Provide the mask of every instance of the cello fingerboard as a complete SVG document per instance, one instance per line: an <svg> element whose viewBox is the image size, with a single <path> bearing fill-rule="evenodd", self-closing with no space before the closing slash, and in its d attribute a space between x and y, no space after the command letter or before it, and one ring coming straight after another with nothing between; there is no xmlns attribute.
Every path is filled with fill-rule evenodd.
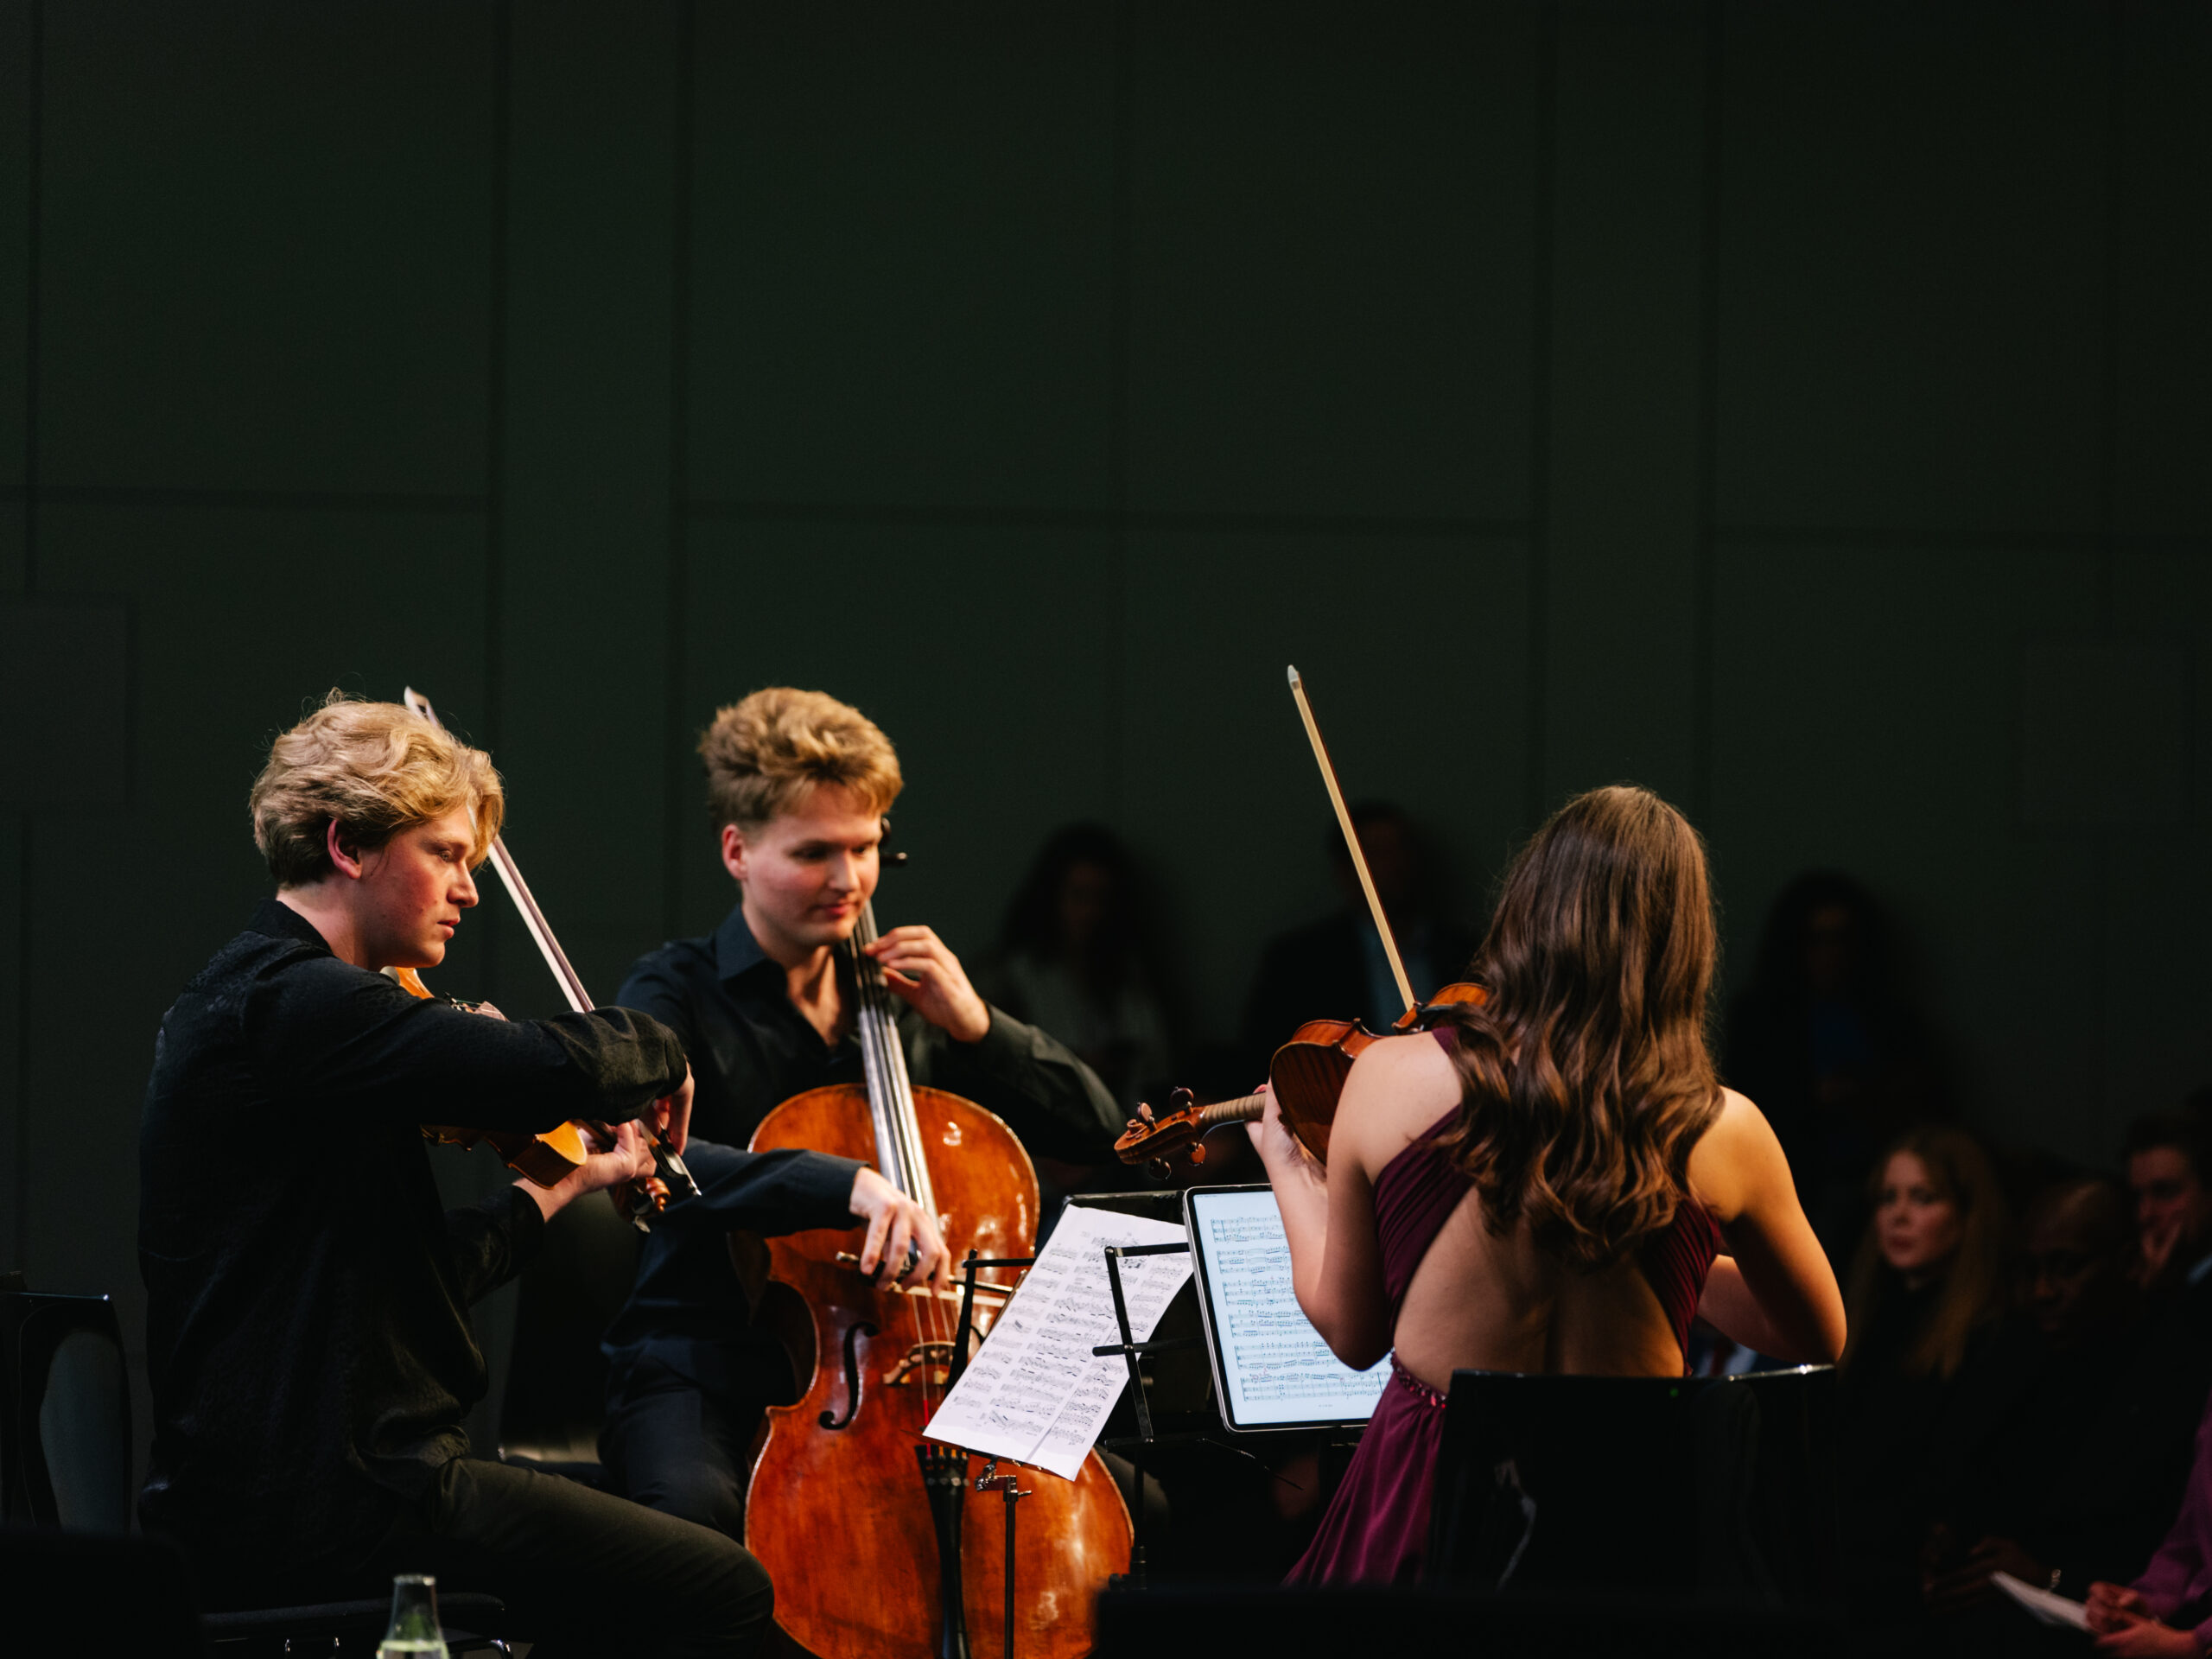
<svg viewBox="0 0 2212 1659"><path fill-rule="evenodd" d="M856 994L856 1022L880 1173L933 1217L939 1215L927 1166L906 1059L897 1028L897 1004L879 964L864 950L880 937L871 899L864 904L849 948Z"/></svg>

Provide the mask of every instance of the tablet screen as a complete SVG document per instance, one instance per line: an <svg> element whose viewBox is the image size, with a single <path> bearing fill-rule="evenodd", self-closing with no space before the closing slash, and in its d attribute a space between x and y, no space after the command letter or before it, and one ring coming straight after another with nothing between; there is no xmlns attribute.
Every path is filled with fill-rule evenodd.
<svg viewBox="0 0 2212 1659"><path fill-rule="evenodd" d="M1191 1189L1185 1195L1186 1215L1224 1420L1231 1429L1264 1429L1363 1423L1370 1416L1389 1374L1388 1357L1363 1372L1338 1361L1301 1312L1294 1294L1289 1250L1273 1192L1266 1186Z"/></svg>

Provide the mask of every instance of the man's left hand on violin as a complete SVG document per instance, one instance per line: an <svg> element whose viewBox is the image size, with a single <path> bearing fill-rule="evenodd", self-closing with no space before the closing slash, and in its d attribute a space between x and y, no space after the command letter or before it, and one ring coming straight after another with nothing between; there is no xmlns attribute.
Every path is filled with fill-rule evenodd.
<svg viewBox="0 0 2212 1659"><path fill-rule="evenodd" d="M695 1081L692 1069L687 1060L686 1072L679 1088L672 1094L654 1102L653 1122L672 1149L680 1155L688 1142L688 1128L695 1092Z"/></svg>
<svg viewBox="0 0 2212 1659"><path fill-rule="evenodd" d="M548 1221L576 1198L654 1175L656 1165L645 1132L637 1122L626 1122L615 1127L613 1145L607 1149L592 1148L579 1168L551 1187L541 1187L527 1179L515 1184L534 1198Z"/></svg>
<svg viewBox="0 0 2212 1659"><path fill-rule="evenodd" d="M974 988L957 957L929 926L906 925L890 930L864 949L884 969L887 986L931 1022L960 1042L980 1041L990 1030L990 1009Z"/></svg>

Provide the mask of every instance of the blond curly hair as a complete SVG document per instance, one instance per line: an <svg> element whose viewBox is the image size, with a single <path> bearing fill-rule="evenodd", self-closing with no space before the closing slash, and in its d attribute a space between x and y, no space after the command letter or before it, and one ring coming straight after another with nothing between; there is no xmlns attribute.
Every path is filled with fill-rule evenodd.
<svg viewBox="0 0 2212 1659"><path fill-rule="evenodd" d="M720 709L697 745L708 776L708 806L716 826L758 827L796 805L817 787L834 785L853 792L868 812L887 812L904 785L895 751L881 730L855 709L819 691L772 686Z"/></svg>
<svg viewBox="0 0 2212 1659"><path fill-rule="evenodd" d="M315 712L277 738L248 798L255 841L280 887L309 886L332 873L326 832L332 822L362 850L379 849L401 830L436 819L459 805L469 808L474 830L471 864L486 857L504 817L504 788L488 757L401 705L352 699L334 689Z"/></svg>

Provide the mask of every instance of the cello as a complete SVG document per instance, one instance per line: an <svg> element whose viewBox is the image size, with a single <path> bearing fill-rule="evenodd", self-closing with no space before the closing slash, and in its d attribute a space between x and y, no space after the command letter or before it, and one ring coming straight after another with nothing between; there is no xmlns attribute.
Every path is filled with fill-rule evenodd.
<svg viewBox="0 0 2212 1659"><path fill-rule="evenodd" d="M1357 1020L1319 1020L1303 1023L1270 1059L1269 1084L1286 1126L1308 1153L1325 1166L1336 1105L1352 1065L1363 1051L1383 1036L1426 1029L1433 1010L1452 1005L1479 1005L1487 999L1483 987L1462 982L1446 985L1425 1003L1415 997L1300 677L1294 665L1287 669L1288 683L1405 1008L1388 1034L1370 1032ZM1124 1163L1144 1165L1158 1179L1169 1180L1180 1165L1205 1161L1205 1135L1228 1123L1255 1122L1263 1115L1267 1096L1257 1093L1201 1106L1193 1103L1191 1090L1178 1089L1162 1115L1142 1104L1115 1146Z"/></svg>
<svg viewBox="0 0 2212 1659"><path fill-rule="evenodd" d="M824 1230L768 1239L769 1274L805 1300L815 1331L814 1365L800 1401L767 1410L767 1431L747 1487L745 1542L775 1581L777 1624L818 1659L965 1659L998 1654L1005 1580L1001 1544L987 1528L964 1532L963 1516L975 1494L964 1450L922 1440L921 1430L944 1395L954 1353L958 1292L937 1284L880 1284L861 1272L842 1232ZM1019 1140L998 1116L953 1093L911 1084L884 971L865 950L879 936L870 900L843 948L867 1081L810 1089L774 1108L750 1137L752 1151L803 1147L869 1163L936 1219L950 1251L1001 1260L1033 1255L1039 1198L1035 1173ZM1134 1530L1121 1491L1094 1450L1073 1482L1039 1471L1018 1536L1016 1644L1025 1659L1073 1659L1090 1649L1091 1601L1111 1573L1127 1569ZM985 1332L1014 1287L979 1286L975 1324Z"/></svg>

